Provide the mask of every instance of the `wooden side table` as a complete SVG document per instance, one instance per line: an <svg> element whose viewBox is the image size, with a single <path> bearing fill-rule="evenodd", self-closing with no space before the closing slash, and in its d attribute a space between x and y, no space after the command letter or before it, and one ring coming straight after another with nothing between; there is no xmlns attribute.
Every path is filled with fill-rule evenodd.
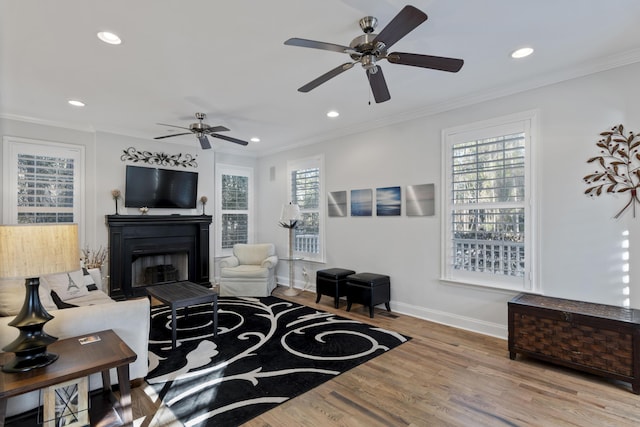
<svg viewBox="0 0 640 427"><path fill-rule="evenodd" d="M111 391L109 370L113 367L117 369L120 394L120 404L124 425L133 426L130 389L129 364L137 360L137 355L120 338L113 330L105 330L86 336L74 337L60 340L48 346L48 351L59 355L59 359L48 366L21 373L10 373L0 372L0 425L4 425L6 414L6 407L8 398L87 376L100 372L102 376L104 391ZM0 366L14 357L13 353L0 353ZM85 339L88 337L98 337L99 339ZM83 345L80 341L90 341Z"/></svg>

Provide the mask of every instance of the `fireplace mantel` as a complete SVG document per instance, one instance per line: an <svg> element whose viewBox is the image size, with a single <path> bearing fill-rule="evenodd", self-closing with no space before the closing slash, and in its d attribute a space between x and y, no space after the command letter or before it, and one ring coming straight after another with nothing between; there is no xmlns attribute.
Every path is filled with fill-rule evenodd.
<svg viewBox="0 0 640 427"><path fill-rule="evenodd" d="M114 298L118 298L145 295L144 290L132 288L132 270L131 265L137 253L148 252L152 247L155 252L160 252L165 248L170 253L175 246L186 248L189 253L188 270L188 280L192 282L207 286L211 285L209 274L209 229L212 222L212 216L206 215L108 215L104 218L109 229L109 293Z"/></svg>

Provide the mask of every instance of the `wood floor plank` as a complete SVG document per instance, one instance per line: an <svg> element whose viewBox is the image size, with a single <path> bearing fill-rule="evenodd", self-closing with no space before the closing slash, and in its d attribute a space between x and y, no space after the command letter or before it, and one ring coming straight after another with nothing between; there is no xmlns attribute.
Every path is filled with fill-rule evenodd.
<svg viewBox="0 0 640 427"><path fill-rule="evenodd" d="M342 300L338 309L333 308L333 299L324 296L317 305L314 293L304 292L295 297L284 296L279 287L273 295L319 309L395 331L413 337L410 341L311 390L278 406L245 424L249 427L328 426L492 426L568 426L595 427L608 426L623 427L640 426L640 396L633 394L629 385L519 356L517 360L510 360L505 340L450 327L407 316L376 309L374 319L369 319L369 309L355 304L350 312L346 312L346 303ZM142 421L142 427L150 426L159 403L149 401L142 386L133 390L134 418Z"/></svg>

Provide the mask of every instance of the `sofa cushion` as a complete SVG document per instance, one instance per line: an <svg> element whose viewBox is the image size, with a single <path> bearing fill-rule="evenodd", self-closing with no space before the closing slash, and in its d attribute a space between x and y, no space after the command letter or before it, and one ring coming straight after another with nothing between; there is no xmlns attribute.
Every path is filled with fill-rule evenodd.
<svg viewBox="0 0 640 427"><path fill-rule="evenodd" d="M0 281L0 316L14 316L18 314L24 303L26 294L25 279L6 279ZM52 299L50 294L50 290L46 283L41 280L40 285L38 290L40 299L43 306L47 311L56 310L57 308Z"/></svg>
<svg viewBox="0 0 640 427"><path fill-rule="evenodd" d="M88 290L89 291L93 291L98 290L98 288L94 279L86 268L82 268L84 283Z"/></svg>
<svg viewBox="0 0 640 427"><path fill-rule="evenodd" d="M77 307L77 305L68 303L62 300L55 291L51 291L51 296L53 300L53 301L58 309L63 309Z"/></svg>
<svg viewBox="0 0 640 427"><path fill-rule="evenodd" d="M87 288L82 270L78 270L72 272L48 275L42 278L41 281L46 281L50 289L56 292L63 301L71 300L80 297L85 296L90 292Z"/></svg>
<svg viewBox="0 0 640 427"><path fill-rule="evenodd" d="M269 272L268 268L261 267L258 265L241 265L231 268L225 268L221 270L221 275L227 278L266 278L269 276Z"/></svg>
<svg viewBox="0 0 640 427"><path fill-rule="evenodd" d="M72 299L70 302L71 303L78 306L86 306L103 304L108 303L117 303L115 300L111 299L108 295L101 291L88 292L87 295Z"/></svg>

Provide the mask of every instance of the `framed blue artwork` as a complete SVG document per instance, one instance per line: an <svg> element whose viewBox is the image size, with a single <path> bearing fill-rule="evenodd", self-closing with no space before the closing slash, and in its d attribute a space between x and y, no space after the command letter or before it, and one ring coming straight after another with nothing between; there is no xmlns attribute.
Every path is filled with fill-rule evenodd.
<svg viewBox="0 0 640 427"><path fill-rule="evenodd" d="M358 190L351 190L351 216L372 216L372 189L360 189Z"/></svg>
<svg viewBox="0 0 640 427"><path fill-rule="evenodd" d="M398 186L394 187L376 188L376 212L377 216L401 216L401 187Z"/></svg>

